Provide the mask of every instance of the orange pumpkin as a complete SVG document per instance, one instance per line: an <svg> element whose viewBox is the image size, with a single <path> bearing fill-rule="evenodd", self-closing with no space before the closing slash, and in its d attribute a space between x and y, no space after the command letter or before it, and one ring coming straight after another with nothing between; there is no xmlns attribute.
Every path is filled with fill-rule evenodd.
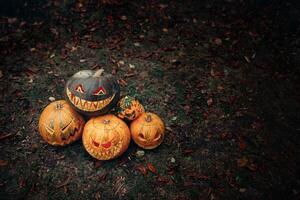
<svg viewBox="0 0 300 200"><path fill-rule="evenodd" d="M71 108L67 102L63 100L59 100L51 103L44 109L40 117L39 122L39 130L40 134L44 140L48 143L52 145L59 146L63 146L73 142L79 139L82 135L83 128L85 123L83 118Z"/></svg>
<svg viewBox="0 0 300 200"><path fill-rule="evenodd" d="M161 144L164 138L165 128L163 121L159 118L156 114L147 112L149 113L144 113L131 123L130 129L131 131L131 135L136 144L141 147L145 149L151 149L155 148Z"/></svg>
<svg viewBox="0 0 300 200"><path fill-rule="evenodd" d="M126 120L131 121L135 119L143 113L145 112L144 108L142 104L140 104L138 100L132 97L128 96L124 96L118 103L117 108L118 117Z"/></svg>
<svg viewBox="0 0 300 200"><path fill-rule="evenodd" d="M95 158L99 160L109 160L117 157L124 153L127 149L129 145L130 141L130 131L126 123L117 117L111 114L106 115L92 118L87 122L84 128L83 135L82 140L83 138L83 144L88 153Z"/></svg>

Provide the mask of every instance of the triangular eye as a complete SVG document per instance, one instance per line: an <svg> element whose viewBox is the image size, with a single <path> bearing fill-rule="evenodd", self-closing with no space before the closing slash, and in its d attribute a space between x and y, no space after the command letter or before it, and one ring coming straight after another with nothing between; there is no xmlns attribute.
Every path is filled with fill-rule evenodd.
<svg viewBox="0 0 300 200"><path fill-rule="evenodd" d="M97 95L105 95L106 93L106 91L104 87L101 86L92 94Z"/></svg>
<svg viewBox="0 0 300 200"><path fill-rule="evenodd" d="M76 86L75 91L76 91L80 93L84 93L85 91L82 85L83 84L80 84Z"/></svg>

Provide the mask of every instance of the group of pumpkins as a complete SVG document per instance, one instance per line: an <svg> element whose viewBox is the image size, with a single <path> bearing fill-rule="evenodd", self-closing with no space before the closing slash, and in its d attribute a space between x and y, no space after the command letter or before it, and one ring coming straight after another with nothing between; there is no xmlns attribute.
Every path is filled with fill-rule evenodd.
<svg viewBox="0 0 300 200"><path fill-rule="evenodd" d="M145 149L152 149L160 145L164 138L165 127L163 122L156 114L145 111L143 106L134 98L129 96L125 96L120 99L120 87L113 75L104 73L102 69L97 71L89 70L79 71L70 78L67 83L65 89L65 94L66 100L60 100L50 103L43 111L40 117L39 124L39 131L42 137L47 143L57 146L63 146L69 144L82 138L84 147L90 155L99 160L109 160L118 157L126 151L132 137L136 144ZM114 109L117 116L108 113ZM84 117L89 120L85 123ZM127 126L130 122L130 128Z"/></svg>

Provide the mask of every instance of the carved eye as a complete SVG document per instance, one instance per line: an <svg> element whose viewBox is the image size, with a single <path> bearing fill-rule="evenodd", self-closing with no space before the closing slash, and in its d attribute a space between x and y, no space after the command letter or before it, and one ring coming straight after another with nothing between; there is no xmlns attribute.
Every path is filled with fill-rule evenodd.
<svg viewBox="0 0 300 200"><path fill-rule="evenodd" d="M96 91L95 90L93 94L96 95L105 95L106 93L106 92L105 88L101 86L102 87L99 87Z"/></svg>
<svg viewBox="0 0 300 200"><path fill-rule="evenodd" d="M93 145L97 147L99 147L99 143L98 143L93 140L92 141Z"/></svg>
<svg viewBox="0 0 300 200"><path fill-rule="evenodd" d="M75 91L76 91L80 93L84 93L85 91L82 85L83 84L80 84L76 86Z"/></svg>

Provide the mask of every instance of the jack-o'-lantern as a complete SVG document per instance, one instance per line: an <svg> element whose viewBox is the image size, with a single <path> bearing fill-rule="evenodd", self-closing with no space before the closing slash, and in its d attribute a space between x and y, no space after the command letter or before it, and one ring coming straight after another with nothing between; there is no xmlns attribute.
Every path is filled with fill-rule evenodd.
<svg viewBox="0 0 300 200"><path fill-rule="evenodd" d="M131 123L130 129L131 131L131 135L136 144L141 147L145 149L151 149L155 148L161 144L164 138L165 131L165 127L163 122L156 114L147 112L149 113L144 113Z"/></svg>
<svg viewBox="0 0 300 200"><path fill-rule="evenodd" d="M51 103L44 109L40 117L39 122L39 130L40 134L44 140L48 143L52 145L59 146L63 146L73 142L79 139L82 135L83 128L85 123L84 119L77 113L75 112L67 102L63 100L59 100Z"/></svg>
<svg viewBox="0 0 300 200"><path fill-rule="evenodd" d="M145 111L143 106L139 101L132 97L128 96L125 96L118 102L117 107L117 113L119 118L131 121L135 119L139 116Z"/></svg>
<svg viewBox="0 0 300 200"><path fill-rule="evenodd" d="M84 147L90 155L99 160L109 160L117 157L124 153L127 149L129 145L131 136L130 135L130 131L126 123L117 117L111 114L106 115L92 118L85 125L82 138Z"/></svg>
<svg viewBox="0 0 300 200"><path fill-rule="evenodd" d="M90 116L95 116L104 114L111 110L115 106L119 99L120 93L120 88L118 83L114 77L110 74L105 74L103 69L97 71L89 70L83 70L78 72L71 77L68 81L66 85L66 98L75 109L77 111L85 115Z"/></svg>

